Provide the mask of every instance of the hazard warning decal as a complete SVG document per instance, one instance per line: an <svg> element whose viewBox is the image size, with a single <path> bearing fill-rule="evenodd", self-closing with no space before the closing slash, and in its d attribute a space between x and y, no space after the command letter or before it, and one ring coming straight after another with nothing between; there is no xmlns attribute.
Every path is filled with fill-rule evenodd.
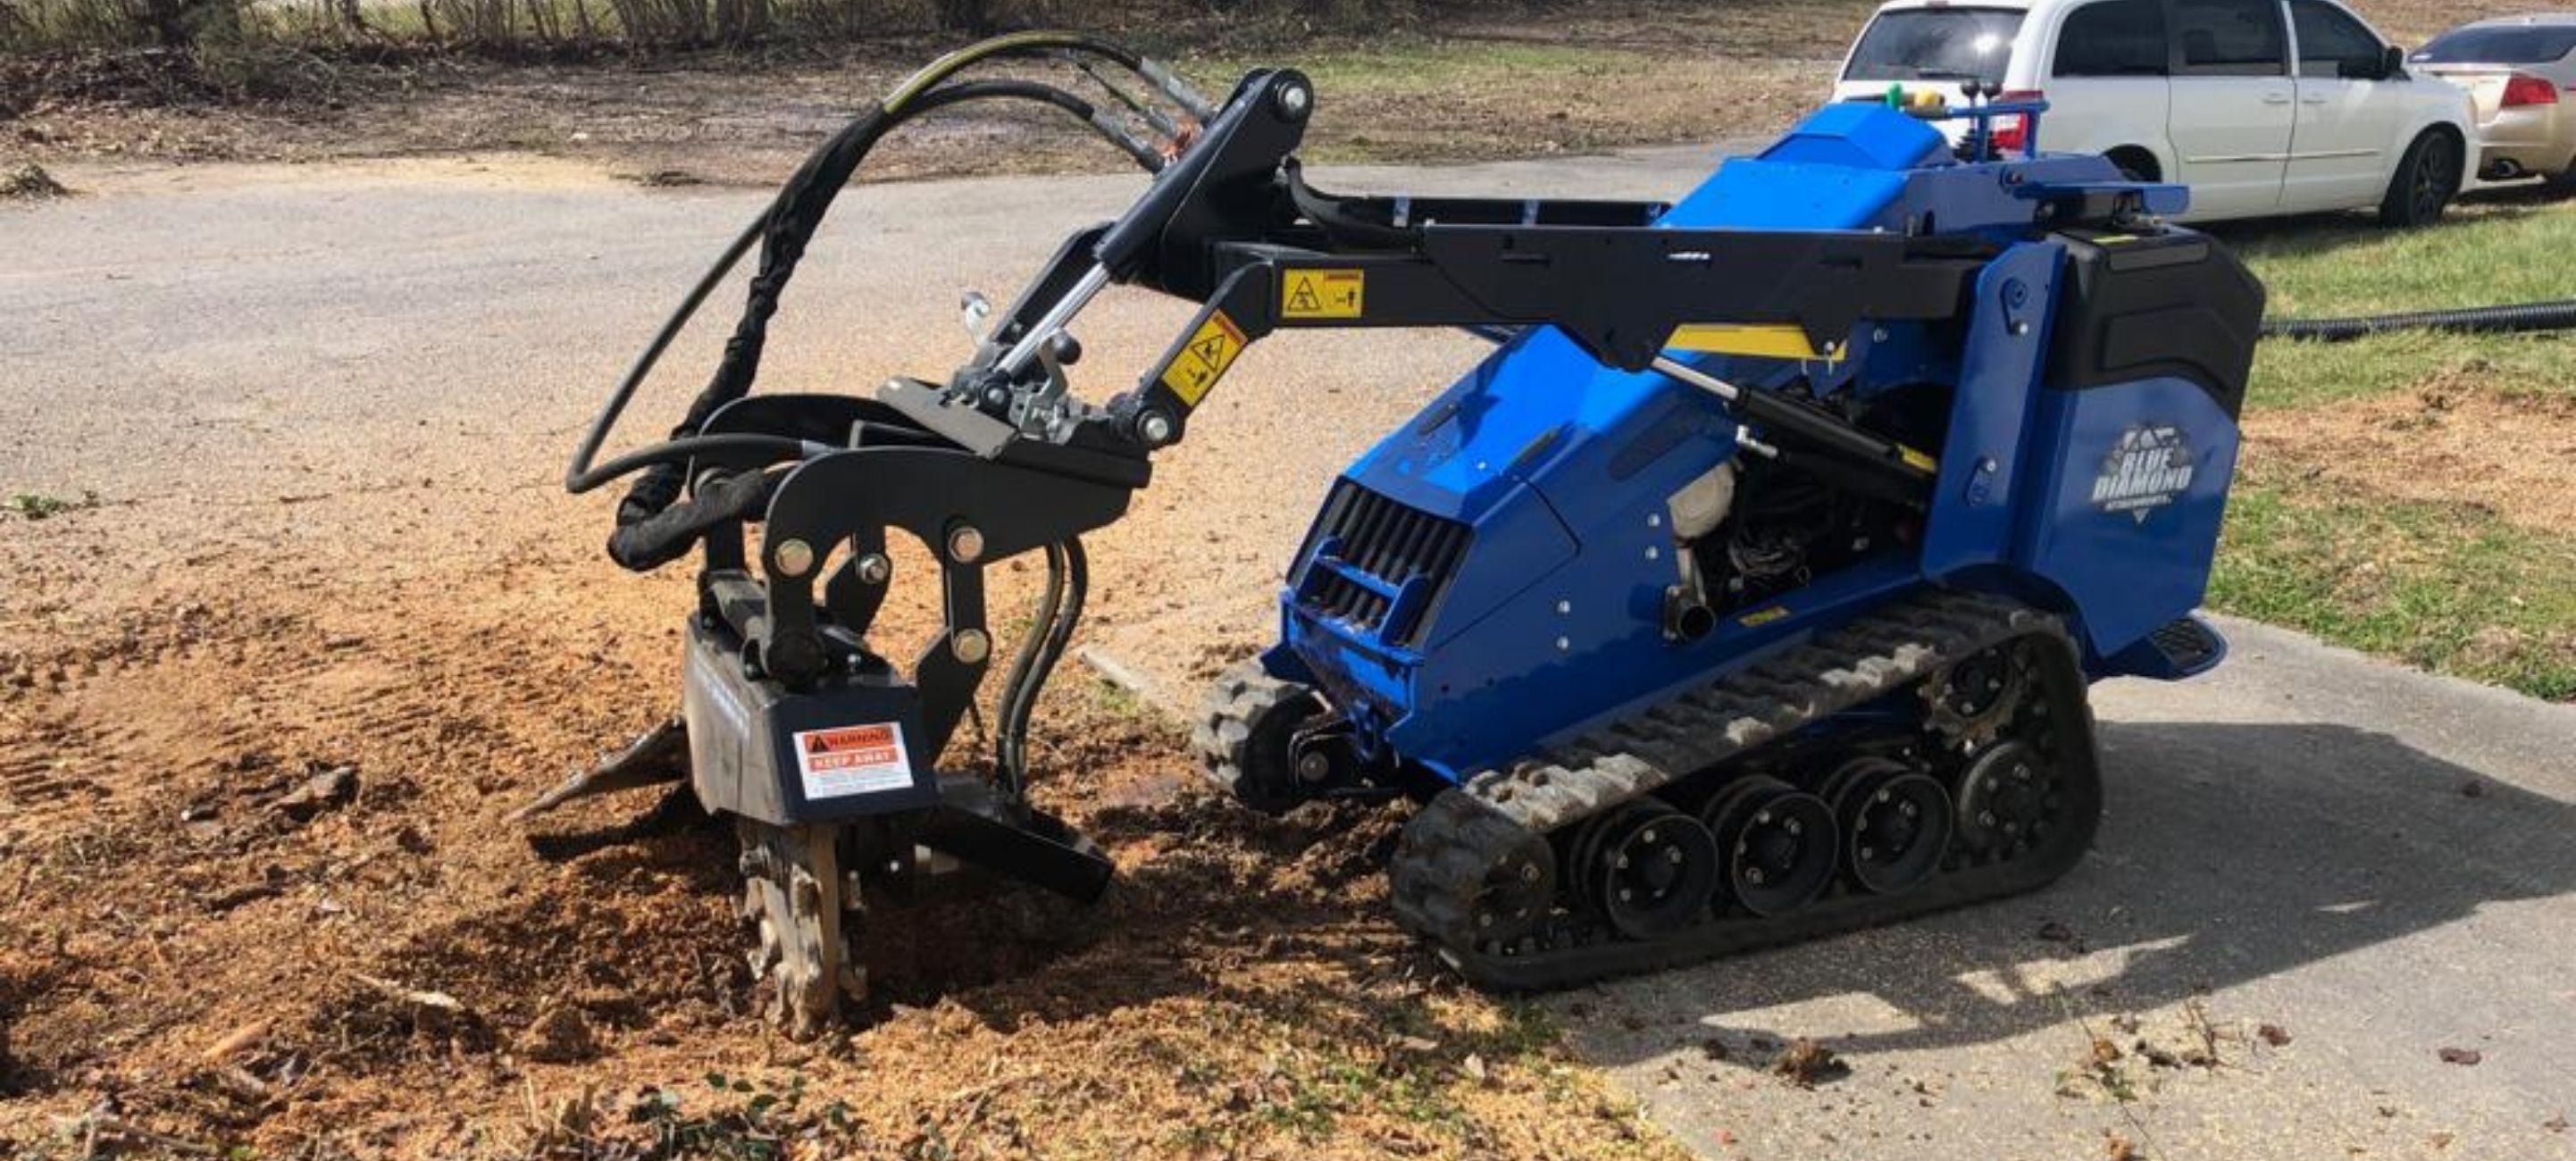
<svg viewBox="0 0 2576 1161"><path fill-rule="evenodd" d="M890 723L836 727L795 733L793 737L805 797L809 801L910 789L915 782L899 724Z"/></svg>
<svg viewBox="0 0 2576 1161"><path fill-rule="evenodd" d="M1247 341L1241 330L1220 310L1210 314L1164 371L1161 381L1188 406L1195 407L1224 374L1245 346Z"/></svg>
<svg viewBox="0 0 2576 1161"><path fill-rule="evenodd" d="M1357 269L1288 270L1282 283L1281 316L1286 319L1354 319L1362 317L1364 312L1365 272Z"/></svg>

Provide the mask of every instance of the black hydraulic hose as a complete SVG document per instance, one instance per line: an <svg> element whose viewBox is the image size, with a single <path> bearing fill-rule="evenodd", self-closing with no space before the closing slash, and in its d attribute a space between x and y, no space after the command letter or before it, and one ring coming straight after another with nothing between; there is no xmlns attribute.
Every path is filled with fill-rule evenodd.
<svg viewBox="0 0 2576 1161"><path fill-rule="evenodd" d="M967 86L937 87L963 69L992 58L1074 52L1103 58L1147 80L1166 97L1204 120L1213 111L1204 99L1167 68L1105 39L1079 33L1035 32L994 38L951 53L914 74L875 109L860 117L812 155L771 207L744 228L686 295L611 394L577 450L566 477L566 489L578 495L642 465L629 456L618 473L594 468L593 461L638 387L707 298L752 246L779 225L782 210L794 202L798 186L835 153L854 150L859 156L896 123L925 111L981 95L1012 95L1085 110L1078 114L1142 163L1144 159L1122 133L1112 134L1109 120L1061 90L1025 82L1008 83L1017 92L1002 94L1003 83L981 82L982 90L961 92ZM680 469L675 465L655 493L629 499L666 507L679 491L670 481ZM665 446L664 453L646 458L654 464L684 459L687 449ZM686 440L696 428L674 432L676 440ZM1036 90L1064 97L1061 102Z"/></svg>
<svg viewBox="0 0 2576 1161"><path fill-rule="evenodd" d="M1073 66L1091 79L1100 87L1145 122L1156 132L1168 138L1178 138L1182 132L1182 126L1160 110L1135 96L1099 70L1091 61L1072 54L1066 54Z"/></svg>
<svg viewBox="0 0 2576 1161"><path fill-rule="evenodd" d="M693 459L724 458L773 463L802 458L813 450L807 443L790 437L750 433L733 433L696 437L659 444L614 458L593 470L604 479L610 479L649 467L664 464L684 464Z"/></svg>
<svg viewBox="0 0 2576 1161"><path fill-rule="evenodd" d="M1027 766L1027 739L1037 699L1068 647L1087 600L1088 578L1086 553L1078 536L1048 547L1048 590L1042 598L1039 620L1034 621L1005 684L997 737L997 762L1007 788L1016 797L1024 789Z"/></svg>
<svg viewBox="0 0 2576 1161"><path fill-rule="evenodd" d="M1098 117L1092 106L1054 87L1024 81L977 81L930 91L893 114L881 109L860 118L811 155L768 209L745 228L684 298L618 384L577 451L566 489L579 494L648 463L663 477L652 490L641 480L630 496L665 489L676 499L685 450L667 445L642 461L630 456L596 468L591 463L636 390L711 293L757 241L765 241L762 272L755 276L750 302L715 376L673 433L675 442L690 439L714 410L746 393L765 346L766 324L811 235L840 188L882 136L913 116L978 99L1030 99L1053 105L1089 122ZM670 501L647 504L655 512Z"/></svg>
<svg viewBox="0 0 2576 1161"><path fill-rule="evenodd" d="M997 709L998 722L994 740L996 765L1004 785L1015 793L1026 765L1015 730L1029 677L1048 637L1052 634L1064 600L1067 576L1064 551L1060 544L1048 544L1044 551L1046 573L1037 605L1005 679Z"/></svg>
<svg viewBox="0 0 2576 1161"><path fill-rule="evenodd" d="M1152 173L1164 159L1086 101L1053 86L1022 80L978 80L922 90L918 77L884 105L855 121L807 159L760 218L736 240L693 288L609 398L578 450L565 485L576 495L639 468L642 472L620 502L606 551L622 567L643 572L676 558L708 524L686 510L661 520L682 502L688 462L701 455L764 456L767 463L796 458L802 453L791 441L697 434L715 411L748 393L757 375L769 319L798 261L832 202L879 140L910 117L984 98L1028 100L1050 105L1083 121ZM639 385L708 295L746 252L753 237L763 240L761 269L753 277L745 310L716 370L668 441L597 466L592 461ZM1005 55L1063 46L1048 38L1014 45L1001 38ZM962 52L951 57L970 64L981 58Z"/></svg>
<svg viewBox="0 0 2576 1161"><path fill-rule="evenodd" d="M1298 212L1336 241L1353 246L1392 249L1410 248L1420 240L1420 230L1395 226L1391 223L1363 219L1345 211L1342 199L1314 191L1304 180L1300 163L1291 157L1282 166L1285 189Z"/></svg>
<svg viewBox="0 0 2576 1161"><path fill-rule="evenodd" d="M2494 334L2576 329L2576 299L2465 309L2411 312L2345 318L2268 320L2262 326L2262 337L2339 342L2390 332L2419 330L2471 334Z"/></svg>

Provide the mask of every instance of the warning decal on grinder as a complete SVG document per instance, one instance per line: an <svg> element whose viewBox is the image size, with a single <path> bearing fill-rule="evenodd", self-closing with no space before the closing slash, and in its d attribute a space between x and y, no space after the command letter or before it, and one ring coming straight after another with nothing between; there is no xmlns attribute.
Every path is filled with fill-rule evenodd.
<svg viewBox="0 0 2576 1161"><path fill-rule="evenodd" d="M899 725L891 723L828 728L793 734L805 798L811 800L904 790L913 786L913 776Z"/></svg>

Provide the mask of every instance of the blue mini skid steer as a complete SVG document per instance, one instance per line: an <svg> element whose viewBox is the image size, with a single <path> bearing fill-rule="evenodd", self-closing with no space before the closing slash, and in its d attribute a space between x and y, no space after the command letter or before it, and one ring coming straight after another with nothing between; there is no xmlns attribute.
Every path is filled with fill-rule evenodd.
<svg viewBox="0 0 2576 1161"><path fill-rule="evenodd" d="M639 570L698 553L700 600L685 637L684 715L550 797L686 776L704 806L739 820L756 965L789 1027L810 1034L864 987L856 918L870 888L917 873L933 851L1087 897L1111 875L1095 848L1024 800L1028 714L1072 631L1088 581L1079 536L1117 519L1247 346L1282 328L1468 327L1496 350L1333 482L1279 594L1280 640L1220 679L1195 735L1213 777L1251 808L1277 812L1314 799L1409 795L1420 802L1389 867L1397 918L1463 975L1498 988L1544 988L1801 939L2041 887L2073 866L2093 834L2102 794L2086 686L2111 675L2180 679L2218 663L2224 644L2196 619L2229 486L2263 291L2219 244L2160 220L2184 207L2180 188L2127 181L2104 159L1997 149L1996 122L2017 117L2030 144L2044 108L1970 90L1957 110L1901 100L1831 106L1671 203L1339 196L1310 186L1294 155L1317 99L1299 72L1256 70L1214 104L1153 62L1078 34L1019 34L944 58L824 147L708 276L620 390L573 466L576 491L636 472L610 553ZM821 215L877 138L915 114L985 97L1038 101L1075 115L1156 174L1124 216L1074 235L1010 308L986 312L974 356L942 381L896 379L871 396L749 396L769 313ZM595 465L601 438L680 321L757 242L750 306L709 386L671 441ZM1203 305L1155 365L1104 405L1070 391L1071 324L1106 286L1141 286ZM992 773L958 774L948 746L992 659L983 570L1021 552L1048 563L1039 610L999 694ZM908 668L872 647L894 529L921 540L938 560L945 624ZM957 80L975 62L1019 55L1067 59L1118 98L1112 110L1031 80Z"/></svg>

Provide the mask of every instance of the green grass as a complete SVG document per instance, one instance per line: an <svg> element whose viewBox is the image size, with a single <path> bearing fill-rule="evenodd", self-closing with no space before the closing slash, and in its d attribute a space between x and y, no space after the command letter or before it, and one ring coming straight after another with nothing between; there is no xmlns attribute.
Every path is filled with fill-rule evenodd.
<svg viewBox="0 0 2576 1161"><path fill-rule="evenodd" d="M10 514L28 522L41 521L63 514L98 508L103 502L94 490L85 490L78 498L36 493L23 492L12 494L0 508L0 514Z"/></svg>
<svg viewBox="0 0 2576 1161"><path fill-rule="evenodd" d="M2242 482L2231 498L2229 520L2210 594L2211 606L2431 669L2503 685L2550 700L2576 700L2576 543L2517 527L2470 505L2406 503L2306 486Z"/></svg>
<svg viewBox="0 0 2576 1161"><path fill-rule="evenodd" d="M2576 298L2576 282L2563 257L2576 254L2576 203L2515 194L2459 208L2436 228L2390 231L2365 218L2318 219L2221 227L2218 232L2264 283L2272 318L2321 318ZM2576 346L2558 335L2484 336L2408 333L2337 344L2273 341L2259 347L2249 402L2252 407L2305 407L2408 389L2438 375L2466 371L2523 389L2576 391Z"/></svg>
<svg viewBox="0 0 2576 1161"><path fill-rule="evenodd" d="M2216 232L2234 246L2267 286L2270 313L2279 317L2319 317L2486 305L2576 297L2576 282L2565 262L2576 250L2576 206L2519 193L2504 200L2462 206L2436 227L2391 231L2364 217L2345 219L2300 219L2257 226L2224 227Z"/></svg>
<svg viewBox="0 0 2576 1161"><path fill-rule="evenodd" d="M2429 380L2447 376L2468 376L2516 391L2576 393L2576 343L2550 334L2479 336L2414 332L2388 335L2342 343L2272 341L2259 345L2247 402L2254 409L2282 409L2328 405L2415 388Z"/></svg>
<svg viewBox="0 0 2576 1161"><path fill-rule="evenodd" d="M2553 700L2576 700L2576 540L2521 525L2477 505L2400 501L2268 469L2291 450L2255 442L2236 488L2207 604L2215 609L2304 630L2332 642ZM2275 317L2324 317L2576 298L2567 256L2576 255L2576 203L2521 196L2463 208L2429 231L2387 231L2368 221L2302 221L2221 231L2266 285ZM2273 341L2258 347L2248 410L2329 409L2441 382L2465 389L2518 393L2576 392L2576 342L2557 334L2481 336L2408 333L2338 344Z"/></svg>

